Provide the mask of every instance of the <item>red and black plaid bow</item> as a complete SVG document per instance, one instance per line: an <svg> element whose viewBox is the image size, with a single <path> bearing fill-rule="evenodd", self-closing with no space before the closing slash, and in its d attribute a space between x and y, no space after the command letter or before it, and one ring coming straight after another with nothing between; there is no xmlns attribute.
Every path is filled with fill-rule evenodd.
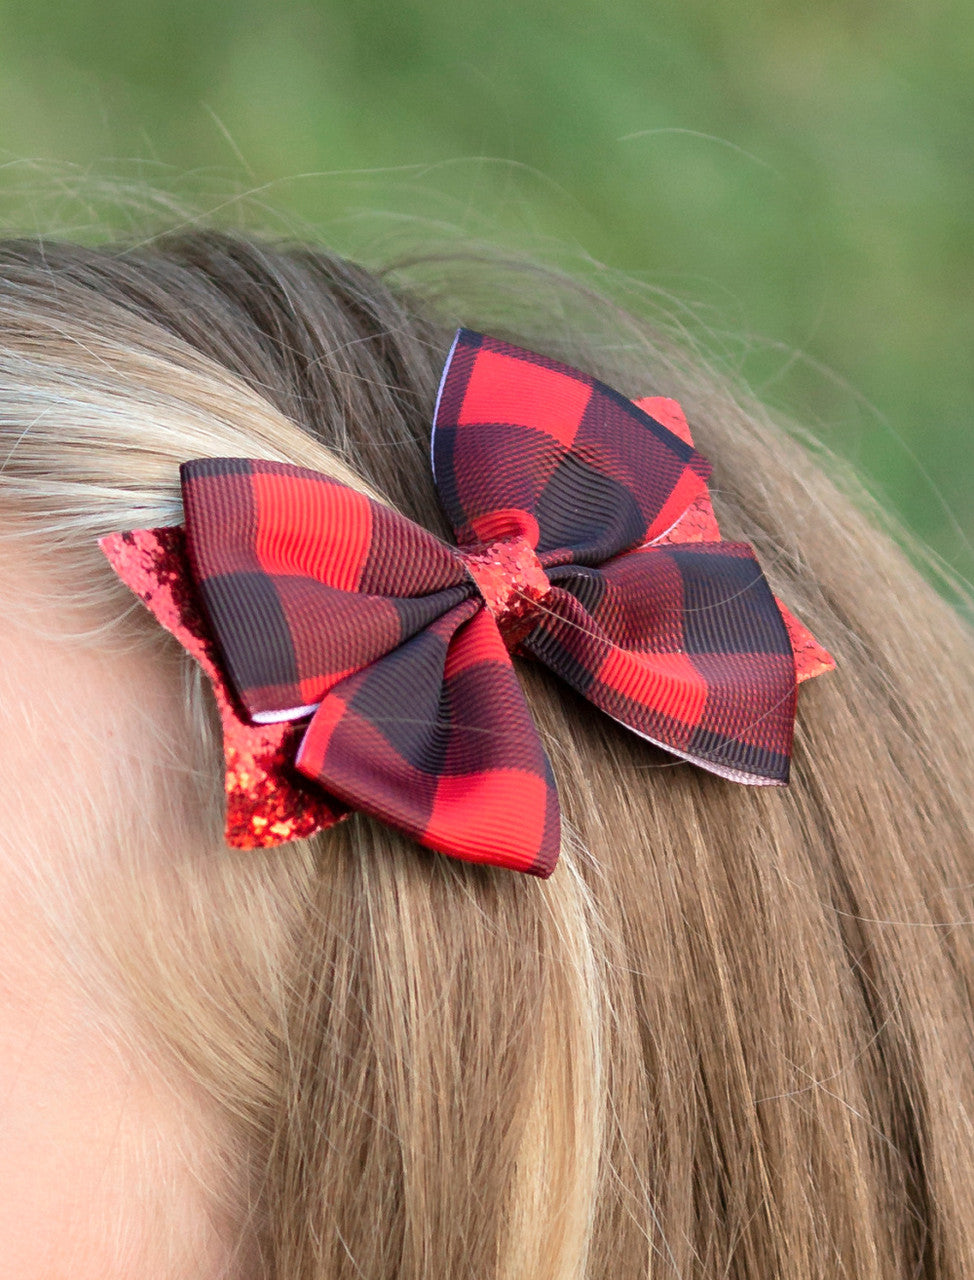
<svg viewBox="0 0 974 1280"><path fill-rule="evenodd" d="M456 532L457 548L342 483L298 466L240 458L197 459L182 465L186 552L206 620L196 617L195 634L208 622L217 645L209 651L253 726L294 725L293 758L280 764L320 787L314 830L356 809L367 811L437 851L548 876L560 849L558 803L552 772L512 665L511 652L538 659L609 716L678 756L740 783L787 783L798 679L834 664L774 597L748 544L720 541L706 489L709 463L695 450L674 402L644 401L655 417L607 386L557 361L460 329L443 374L432 439L432 463L439 496ZM102 541L118 572L139 589L124 561L137 545L130 533ZM235 843L275 843L273 825L265 837ZM796 669L797 637L804 647L804 667ZM285 822L277 838L296 834Z"/></svg>

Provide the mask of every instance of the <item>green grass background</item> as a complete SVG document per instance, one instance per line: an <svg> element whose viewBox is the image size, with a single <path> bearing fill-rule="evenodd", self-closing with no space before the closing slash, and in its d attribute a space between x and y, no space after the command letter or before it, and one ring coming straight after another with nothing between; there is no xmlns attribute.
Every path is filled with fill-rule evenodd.
<svg viewBox="0 0 974 1280"><path fill-rule="evenodd" d="M219 213L310 229L346 251L401 216L429 218L446 234L472 234L543 252L581 255L656 288L714 358L857 464L872 489L959 574L974 580L974 232L974 5L933 0L662 0L412 3L276 3L271 0L0 0L0 199L7 228L92 235L105 219L129 231L145 212L106 181L146 182Z"/></svg>

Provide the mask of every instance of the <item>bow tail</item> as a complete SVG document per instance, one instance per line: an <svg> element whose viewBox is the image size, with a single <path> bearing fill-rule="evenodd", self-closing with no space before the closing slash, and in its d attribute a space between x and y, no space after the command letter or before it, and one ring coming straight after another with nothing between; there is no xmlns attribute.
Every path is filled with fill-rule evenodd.
<svg viewBox="0 0 974 1280"><path fill-rule="evenodd" d="M617 557L596 570L567 565L550 571L553 586L544 602L546 617L522 643L522 649L542 661L603 711L645 738L707 770L743 783L784 785L788 780L797 692L795 660L787 629L774 597L748 543L721 542L645 547Z"/></svg>
<svg viewBox="0 0 974 1280"><path fill-rule="evenodd" d="M458 858L508 867L545 877L554 869L560 844L557 796L551 769L496 623L476 600L466 600L387 655L334 686L311 719L295 760L298 770L353 807L367 811L433 849Z"/></svg>

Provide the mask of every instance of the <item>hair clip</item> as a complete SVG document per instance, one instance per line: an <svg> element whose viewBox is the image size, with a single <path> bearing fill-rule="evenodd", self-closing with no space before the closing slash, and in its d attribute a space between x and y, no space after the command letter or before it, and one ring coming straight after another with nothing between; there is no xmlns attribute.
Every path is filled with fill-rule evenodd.
<svg viewBox="0 0 974 1280"><path fill-rule="evenodd" d="M678 757L739 783L787 784L799 681L835 667L831 657L773 595L749 544L721 541L706 485L711 465L696 451L678 404L656 397L634 403L605 384L557 361L461 328L446 362L435 411L430 455L437 492L456 533L457 547L352 488L305 467L244 458L200 458L181 465L185 526L112 534L99 543L117 573L201 664L213 685L222 720L226 761L227 843L240 848L273 845L312 834L362 809L442 854L548 876L556 864L560 842L558 800L552 770L511 661L511 654L540 661L605 714Z"/></svg>

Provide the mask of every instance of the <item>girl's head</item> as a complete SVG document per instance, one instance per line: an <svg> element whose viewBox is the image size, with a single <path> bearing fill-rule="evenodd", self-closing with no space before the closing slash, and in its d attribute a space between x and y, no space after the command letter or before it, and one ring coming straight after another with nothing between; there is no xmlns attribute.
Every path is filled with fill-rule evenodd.
<svg viewBox="0 0 974 1280"><path fill-rule="evenodd" d="M0 1132L0 1256L10 1274L252 1278L739 1276L961 1276L973 1261L970 1052L972 759L968 733L974 658L969 632L895 547L862 497L849 498L798 443L611 304L525 269L506 323L500 282L444 261L435 292L415 273L378 276L322 252L195 232L136 249L13 242L0 246L0 614L8 810L2 852L0 1086L8 1099ZM440 372L457 321L489 330L598 374L627 394L677 397L714 472L710 484L723 536L753 543L771 586L836 658L838 670L801 688L790 787L743 788L674 760L597 712L533 662L518 672L557 779L564 820L560 865L549 882L438 857L361 813L312 839L260 852L226 848L220 730L207 679L114 576L97 543L108 532L181 523L179 463L194 457L239 456L298 463L364 489L445 539L450 534L429 473L429 426Z"/></svg>

